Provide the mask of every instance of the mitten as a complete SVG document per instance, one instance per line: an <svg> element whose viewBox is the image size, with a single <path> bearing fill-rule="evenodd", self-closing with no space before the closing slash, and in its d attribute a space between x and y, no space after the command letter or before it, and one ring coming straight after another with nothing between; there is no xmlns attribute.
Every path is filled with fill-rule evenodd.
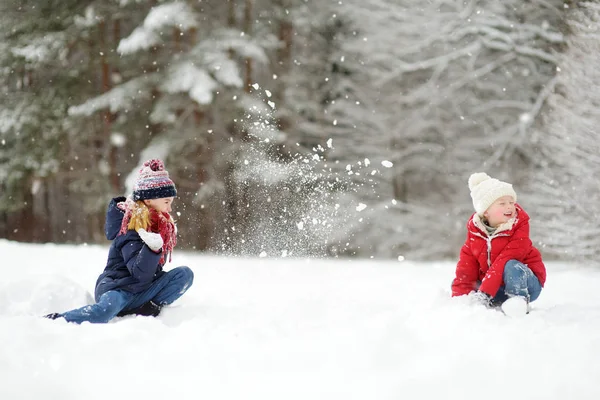
<svg viewBox="0 0 600 400"><path fill-rule="evenodd" d="M475 291L477 292L470 292L469 297L473 303L474 304L481 304L487 307L491 307L491 296L486 293L479 291Z"/></svg>
<svg viewBox="0 0 600 400"><path fill-rule="evenodd" d="M144 229L140 228L137 232L146 245L152 250L158 253L162 249L163 245L163 240L160 234L156 233L148 232Z"/></svg>

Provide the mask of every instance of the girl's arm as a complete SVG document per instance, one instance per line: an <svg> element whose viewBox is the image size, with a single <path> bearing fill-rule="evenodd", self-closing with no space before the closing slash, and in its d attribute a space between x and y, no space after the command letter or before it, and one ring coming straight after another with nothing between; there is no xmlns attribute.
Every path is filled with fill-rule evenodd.
<svg viewBox="0 0 600 400"><path fill-rule="evenodd" d="M469 246L469 239L467 234L467 240L462 247L456 269L456 276L452 283L452 296L468 295L471 291L476 290L476 286L479 275L479 265Z"/></svg>
<svg viewBox="0 0 600 400"><path fill-rule="evenodd" d="M157 253L154 252L139 239L132 239L124 244L121 250L124 260L131 275L140 281L147 281L153 279L158 267L162 252L162 250Z"/></svg>

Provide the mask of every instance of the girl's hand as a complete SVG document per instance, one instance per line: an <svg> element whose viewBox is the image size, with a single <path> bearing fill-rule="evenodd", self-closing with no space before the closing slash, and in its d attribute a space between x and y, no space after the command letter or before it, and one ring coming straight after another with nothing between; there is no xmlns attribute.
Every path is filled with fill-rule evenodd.
<svg viewBox="0 0 600 400"><path fill-rule="evenodd" d="M491 297L487 294L483 292L479 291L473 291L468 295L470 299L470 301L474 304L479 304L483 305L487 307L491 307Z"/></svg>
<svg viewBox="0 0 600 400"><path fill-rule="evenodd" d="M144 229L140 227L137 232L146 245L152 250L157 253L162 249L163 245L163 240L160 234L156 233L148 232Z"/></svg>

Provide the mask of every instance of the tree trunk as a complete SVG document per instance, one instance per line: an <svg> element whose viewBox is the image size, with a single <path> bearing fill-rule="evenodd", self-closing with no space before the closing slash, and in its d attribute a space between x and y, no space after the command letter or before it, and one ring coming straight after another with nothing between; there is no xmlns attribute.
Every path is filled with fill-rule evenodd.
<svg viewBox="0 0 600 400"><path fill-rule="evenodd" d="M278 38L280 42L280 47L277 52L277 59L275 65L275 69L276 73L279 77L276 82L276 88L273 99L279 110L285 108L285 96L284 98L286 80L281 78L290 72L292 53L294 26L288 15L283 12L286 7L282 0L278 5L281 9L281 16L279 21ZM276 126L283 131L287 131L291 129L292 123L290 116L281 115L277 115Z"/></svg>
<svg viewBox="0 0 600 400"><path fill-rule="evenodd" d="M104 143L98 145L102 147L107 148L108 152L107 156L108 174L111 188L114 193L118 193L120 184L115 165L116 161L114 154L114 147L111 143L112 124L114 117L108 108L103 114L102 118L103 122L103 135L102 135ZM99 37L102 77L102 84L101 89L102 93L108 92L112 87L110 75L110 66L107 57L109 51L106 39L107 33L106 20L102 20L99 25ZM100 155L104 153L104 151L100 151Z"/></svg>
<svg viewBox="0 0 600 400"><path fill-rule="evenodd" d="M245 8L244 13L244 32L248 37L252 31L252 18L253 12L254 0L246 0ZM248 56L245 60L245 91L249 94L252 83L253 67L253 60Z"/></svg>
<svg viewBox="0 0 600 400"><path fill-rule="evenodd" d="M294 29L292 21L287 18L288 17L284 17L280 20L279 27L278 38L283 45L279 49L277 53L278 57L277 64L276 64L281 71L288 71L290 65L292 50Z"/></svg>
<svg viewBox="0 0 600 400"><path fill-rule="evenodd" d="M228 0L228 14L227 25L231 28L235 27L236 25L236 16L235 14L236 0Z"/></svg>

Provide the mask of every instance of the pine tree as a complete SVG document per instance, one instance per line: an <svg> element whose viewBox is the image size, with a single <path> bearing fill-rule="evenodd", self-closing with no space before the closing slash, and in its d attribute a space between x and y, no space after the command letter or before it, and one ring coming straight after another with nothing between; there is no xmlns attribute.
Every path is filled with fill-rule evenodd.
<svg viewBox="0 0 600 400"><path fill-rule="evenodd" d="M58 221L50 217L52 205L65 200L63 189L69 189L55 180L61 168L61 162L69 151L69 127L66 121L68 103L72 98L74 90L79 86L78 71L72 68L69 52L72 45L68 32L73 22L72 13L83 9L87 2L69 1L51 1L47 2L31 1L6 1L2 7L2 36L3 50L0 56L0 82L3 93L2 122L0 148L0 162L3 166L3 171L0 175L0 214L5 219L6 227L12 226L11 232L1 232L14 239L49 240L48 232L59 229L66 232L68 216Z"/></svg>

